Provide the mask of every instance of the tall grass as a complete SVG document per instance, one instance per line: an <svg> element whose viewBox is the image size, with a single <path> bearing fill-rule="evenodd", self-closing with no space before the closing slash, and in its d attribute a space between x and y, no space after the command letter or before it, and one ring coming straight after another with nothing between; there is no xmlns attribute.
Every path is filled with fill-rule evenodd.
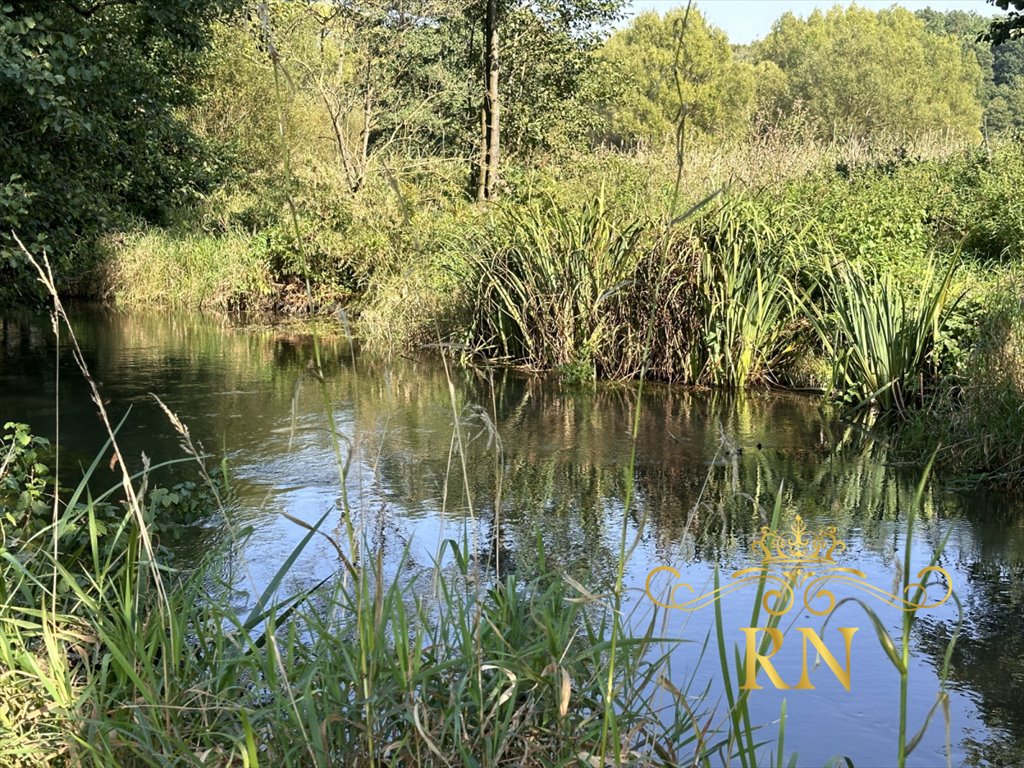
<svg viewBox="0 0 1024 768"><path fill-rule="evenodd" d="M741 388L770 380L772 372L793 350L794 305L790 280L793 244L774 232L751 203L731 198L695 223L674 222L664 254L658 246L659 228L627 214L606 210L602 194L575 213L553 204L510 209L502 213L502 246L473 261L475 319L472 334L476 343L490 346L496 356L541 369L558 369L576 378L635 378L648 360L655 375L698 385Z"/></svg>
<svg viewBox="0 0 1024 768"><path fill-rule="evenodd" d="M950 294L955 265L950 266L944 273L936 273L934 264L923 277L916 297L910 297L886 274L872 275L851 264L826 268L823 288L828 312L812 309L809 315L827 355L833 362L833 389L851 399L854 409L873 409L885 413L906 414L912 403L920 402L925 378L937 367L935 357L956 301Z"/></svg>
<svg viewBox="0 0 1024 768"><path fill-rule="evenodd" d="M127 307L154 306L222 310L262 310L270 305L274 282L269 265L253 246L251 237L235 232L217 236L170 229L160 230L153 229L110 237L103 246L106 253L102 293L119 305Z"/></svg>
<svg viewBox="0 0 1024 768"><path fill-rule="evenodd" d="M323 765L551 765L599 751L609 611L598 598L551 575L523 584L511 576L493 586L478 603L465 542L448 541L455 569L436 567L410 580L384 578L379 561L356 573L285 597L272 596L313 531L288 559L252 610L233 609L231 588L217 580L215 559L195 574L175 579L166 611L156 606L146 566L128 522L123 556L90 569L85 584L69 577L68 564L44 551L26 562L7 560L1 569L14 597L52 571L62 578L57 611L50 610L48 587L39 608L10 598L0 608L0 686L6 703L0 716L13 726L0 734L0 758L4 765ZM674 728L662 729L654 707L651 682L663 673L667 658L655 652L650 631L621 644L614 711L620 733L630 735L613 753L638 765L662 764L657 754L689 754L696 736L686 711L679 705ZM422 596L432 578L441 587L436 599Z"/></svg>
<svg viewBox="0 0 1024 768"><path fill-rule="evenodd" d="M603 190L576 211L550 201L505 209L498 218L499 243L471 261L471 279L476 285L474 335L493 349L495 356L540 368L568 368L582 378L594 378L608 337L605 304L635 276L644 228L641 220L613 216L606 208Z"/></svg>
<svg viewBox="0 0 1024 768"><path fill-rule="evenodd" d="M734 388L743 388L768 378L774 366L784 361L793 350L791 321L794 315L791 284L787 276L791 269L784 244L768 222L762 220L753 206L742 201L731 201L720 209L708 228L701 233L702 249L698 281L699 291L705 303L702 334L691 364L694 382Z"/></svg>

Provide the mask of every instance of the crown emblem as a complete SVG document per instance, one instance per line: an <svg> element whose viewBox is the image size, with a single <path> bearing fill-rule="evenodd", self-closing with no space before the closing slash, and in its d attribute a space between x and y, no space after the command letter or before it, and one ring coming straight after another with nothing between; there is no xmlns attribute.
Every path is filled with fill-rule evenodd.
<svg viewBox="0 0 1024 768"><path fill-rule="evenodd" d="M752 542L752 550L761 553L763 566L779 565L788 573L824 566L829 567L835 566L834 554L842 553L846 548L846 543L837 538L837 527L829 526L810 534L801 516L797 515L787 534L773 531L766 526L761 526L760 535Z"/></svg>

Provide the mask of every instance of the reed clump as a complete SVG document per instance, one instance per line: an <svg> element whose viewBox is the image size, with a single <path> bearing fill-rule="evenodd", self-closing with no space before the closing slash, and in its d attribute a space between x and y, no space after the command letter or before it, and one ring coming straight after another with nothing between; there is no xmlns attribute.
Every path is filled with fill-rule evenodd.
<svg viewBox="0 0 1024 768"><path fill-rule="evenodd" d="M811 320L828 357L833 361L833 390L849 401L855 410L864 409L906 415L912 406L922 402L925 374L931 379L938 366L937 358L956 300L950 293L955 265L938 274L933 266L923 275L916 297L909 296L887 275L873 275L850 264L824 270L827 283L823 288L828 310L811 314Z"/></svg>
<svg viewBox="0 0 1024 768"><path fill-rule="evenodd" d="M492 350L491 356L541 369L557 368L570 372L573 378L592 379L605 372L609 330L605 305L636 278L645 226L643 219L617 215L606 207L603 190L576 211L551 202L508 208L499 215L496 242L485 245L479 256L470 260L467 280L475 287L471 301L474 309L471 335Z"/></svg>
<svg viewBox="0 0 1024 768"><path fill-rule="evenodd" d="M636 376L650 353L651 371L662 378L700 385L743 387L765 380L789 350L794 306L789 278L791 263L780 239L739 200L730 200L698 223L678 228L665 254L655 247L656 228L639 215L608 211L601 195L575 213L552 204L504 213L499 244L471 262L474 316L471 336L494 358L539 369L558 369L576 378L624 378ZM651 311L658 315L650 351L643 344ZM665 280L655 280L664 259Z"/></svg>

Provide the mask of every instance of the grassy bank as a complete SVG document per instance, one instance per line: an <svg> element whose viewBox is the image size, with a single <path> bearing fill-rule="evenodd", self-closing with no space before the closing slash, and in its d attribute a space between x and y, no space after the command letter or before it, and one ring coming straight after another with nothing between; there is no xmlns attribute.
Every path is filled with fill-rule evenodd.
<svg viewBox="0 0 1024 768"><path fill-rule="evenodd" d="M672 225L668 248L662 248L663 214L675 183L674 166L664 154L606 152L573 160L554 158L509 172L503 201L486 207L464 202L457 190L457 164L441 165L428 174L373 180L356 197L299 174L302 249L296 249L285 202L244 195L221 194L168 229L144 231L108 240L106 294L114 303L302 313L344 310L369 348L394 354L437 343L454 346L468 357L557 373L570 380L636 377L646 361L653 377L691 385L731 387L778 385L822 390L860 410L889 411L905 422L913 409L917 427L902 431L907 452L925 456L935 447L916 437L932 432L929 418L946 410L969 415L981 402L964 394L984 390L995 325L1015 323L1006 281L1020 262L1024 219L1015 191L1024 180L1024 148L1009 139L974 149L926 142L910 149L786 142L786 134L770 134L727 151L697 145L688 152L680 181L681 198L697 202L713 189L721 192L691 219ZM1020 469L1018 454L995 451L982 413L959 417L939 460L969 473L1005 474ZM648 358L644 353L645 322L654 307L657 315ZM1002 387L1009 404L1016 390Z"/></svg>

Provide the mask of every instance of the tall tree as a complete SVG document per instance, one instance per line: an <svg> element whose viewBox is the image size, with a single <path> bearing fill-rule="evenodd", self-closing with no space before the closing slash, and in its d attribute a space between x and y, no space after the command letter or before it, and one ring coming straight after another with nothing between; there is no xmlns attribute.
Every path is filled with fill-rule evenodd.
<svg viewBox="0 0 1024 768"><path fill-rule="evenodd" d="M483 43L483 67L484 91L483 108L481 116L481 156L478 201L495 199L498 175L500 150L500 106L499 81L498 16L498 0L486 0L486 9L484 14Z"/></svg>
<svg viewBox="0 0 1024 768"><path fill-rule="evenodd" d="M779 19L758 49L761 56L777 65L786 77L786 88L780 92L778 108L786 111L799 102L806 109L823 139L863 138L904 140L929 132L964 138L978 137L982 111L978 96L982 75L976 57L951 36L930 33L921 19L898 7L876 12L854 6L845 9L836 7L827 12L814 11L805 20L788 13Z"/></svg>
<svg viewBox="0 0 1024 768"><path fill-rule="evenodd" d="M480 0L473 11L482 31L480 47L483 75L480 88L479 109L475 114L481 139L476 177L478 196L482 185L484 199L493 198L497 188L499 154L554 148L568 141L584 138L596 122L596 114L581 96L596 63L594 55L610 24L620 17L627 0Z"/></svg>
<svg viewBox="0 0 1024 768"><path fill-rule="evenodd" d="M679 8L660 16L654 12L642 13L625 29L614 34L601 49L601 57L610 64L620 88L604 106L606 122L604 139L628 145L643 142L658 144L672 140L674 125L681 108L685 110L689 127L703 134L721 137L745 131L753 104L754 86L754 68L748 63L736 61L724 32L708 24L699 11L691 9L683 27L685 9Z"/></svg>
<svg viewBox="0 0 1024 768"><path fill-rule="evenodd" d="M66 0L52 2L3 3L0 7L0 284L8 288L27 284L25 268L10 233L12 229L36 251L47 247L55 257L59 277L65 286L84 277L93 237L133 216L156 222L170 204L202 186L210 169L179 109L192 103L200 56L208 41L210 22L231 8L232 0L167 0L158 4L128 0Z"/></svg>

